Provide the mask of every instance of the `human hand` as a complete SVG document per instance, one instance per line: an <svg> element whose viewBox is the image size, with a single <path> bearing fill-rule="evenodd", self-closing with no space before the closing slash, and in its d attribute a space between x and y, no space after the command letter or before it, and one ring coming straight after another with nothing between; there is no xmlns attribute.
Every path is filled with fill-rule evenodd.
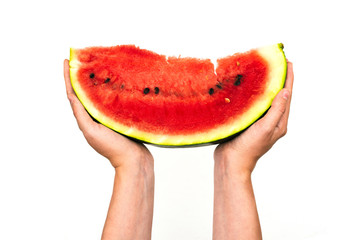
<svg viewBox="0 0 360 240"><path fill-rule="evenodd" d="M231 169L239 173L246 173L246 175L250 175L254 168L258 159L268 151L273 146L275 142L286 134L288 121L294 76L293 73L293 66L291 62L288 62L287 76L284 88L279 92L273 101L271 107L264 117L260 119L241 134L232 140L218 145L214 153L215 161L219 162L220 161Z"/></svg>
<svg viewBox="0 0 360 240"><path fill-rule="evenodd" d="M142 166L153 166L153 158L150 152L143 144L132 141L108 128L101 124L94 122L77 97L71 85L69 70L69 61L64 59L64 74L67 96L69 100L78 125L83 134L90 146L100 154L107 158L111 162L112 166L116 169L122 166L133 166L137 167Z"/></svg>

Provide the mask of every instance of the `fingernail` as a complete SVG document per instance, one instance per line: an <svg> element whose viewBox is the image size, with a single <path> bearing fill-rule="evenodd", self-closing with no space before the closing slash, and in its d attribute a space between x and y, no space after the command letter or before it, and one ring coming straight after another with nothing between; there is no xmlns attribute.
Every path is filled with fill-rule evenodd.
<svg viewBox="0 0 360 240"><path fill-rule="evenodd" d="M282 97L286 100L288 100L290 93L289 95L289 91L285 90L284 91Z"/></svg>

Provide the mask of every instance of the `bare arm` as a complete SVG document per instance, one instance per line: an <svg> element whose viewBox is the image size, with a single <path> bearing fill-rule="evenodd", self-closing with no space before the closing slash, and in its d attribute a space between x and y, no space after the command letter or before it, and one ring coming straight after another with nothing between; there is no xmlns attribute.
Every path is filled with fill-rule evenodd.
<svg viewBox="0 0 360 240"><path fill-rule="evenodd" d="M102 125L93 121L84 108L76 96L71 86L69 74L69 65L68 60L64 60L64 75L67 95L79 127L83 133L85 138L91 147L110 161L115 170L115 176L113 192L102 236L102 240L113 240L117 239L126 240L146 240L151 239L151 232L153 211L154 195L154 161L152 155L144 145L132 141Z"/></svg>
<svg viewBox="0 0 360 240"><path fill-rule="evenodd" d="M242 175L235 173L229 173L226 165L220 161L216 161L215 165L214 186L215 190L214 205L213 240L228 240L237 239L256 240L261 239L261 230L251 181L251 177L248 175Z"/></svg>
<svg viewBox="0 0 360 240"><path fill-rule="evenodd" d="M154 195L154 175L151 169L142 168L137 171L131 172L120 169L116 169L113 193L106 221L103 232L102 240L111 240L119 239L124 240L131 239L147 240L151 239L151 232L153 211Z"/></svg>
<svg viewBox="0 0 360 240"><path fill-rule="evenodd" d="M288 121L293 80L293 74L292 63L289 62L287 77L284 89L280 91L274 100L271 108L265 116L236 138L217 147L214 154L215 165L214 170L214 205L213 240L258 240L262 239L261 229L251 179L251 174L259 158L269 150L277 140L286 134Z"/></svg>

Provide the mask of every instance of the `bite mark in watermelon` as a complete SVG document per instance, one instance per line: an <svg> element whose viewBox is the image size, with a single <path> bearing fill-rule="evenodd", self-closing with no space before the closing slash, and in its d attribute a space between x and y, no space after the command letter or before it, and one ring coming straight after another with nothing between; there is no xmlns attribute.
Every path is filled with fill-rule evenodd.
<svg viewBox="0 0 360 240"><path fill-rule="evenodd" d="M72 86L78 97L91 116L106 126L124 135L146 142L158 145L173 146L181 146L194 145L221 141L247 128L266 112L275 96L283 87L285 81L287 65L282 43L270 46L254 49L244 53L239 53L217 60L217 67L215 72L213 63L208 59L168 57L130 45L107 47L93 47L70 50L70 74Z"/></svg>

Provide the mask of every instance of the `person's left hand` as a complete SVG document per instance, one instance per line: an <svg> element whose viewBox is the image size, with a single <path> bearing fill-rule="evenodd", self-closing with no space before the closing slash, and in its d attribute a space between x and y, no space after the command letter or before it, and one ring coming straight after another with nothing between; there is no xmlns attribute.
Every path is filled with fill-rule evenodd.
<svg viewBox="0 0 360 240"><path fill-rule="evenodd" d="M229 168L236 172L241 173L245 173L245 175L250 175L254 168L258 159L268 151L275 143L275 142L286 134L289 115L294 76L292 63L288 61L286 82L284 87L277 95L273 101L271 107L264 117L260 119L238 136L230 141L218 145L214 153L215 161L223 162L232 166Z"/></svg>

